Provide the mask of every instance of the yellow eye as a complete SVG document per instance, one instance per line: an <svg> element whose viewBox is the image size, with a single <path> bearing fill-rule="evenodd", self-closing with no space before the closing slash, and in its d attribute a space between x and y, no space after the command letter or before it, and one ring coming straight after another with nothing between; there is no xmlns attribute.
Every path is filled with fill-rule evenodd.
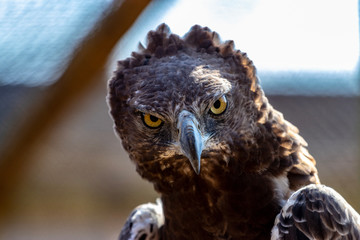
<svg viewBox="0 0 360 240"><path fill-rule="evenodd" d="M160 127L163 122L162 120L157 117L154 116L147 113L144 113L142 116L143 121L146 126L150 128L156 128Z"/></svg>
<svg viewBox="0 0 360 240"><path fill-rule="evenodd" d="M223 113L224 113L227 108L227 101L225 96L223 96L215 102L210 109L210 112L215 115L219 115Z"/></svg>

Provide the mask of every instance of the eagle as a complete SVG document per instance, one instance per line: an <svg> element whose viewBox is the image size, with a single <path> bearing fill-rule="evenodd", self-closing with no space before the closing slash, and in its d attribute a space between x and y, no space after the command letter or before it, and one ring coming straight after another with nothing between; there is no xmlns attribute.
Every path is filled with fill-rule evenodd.
<svg viewBox="0 0 360 240"><path fill-rule="evenodd" d="M160 196L158 203L141 205L131 213L120 234L120 239L162 239L166 240L189 239L213 240L244 239L248 240L277 239L359 239L360 219L355 211L332 190L320 184L315 159L308 153L306 141L299 135L299 130L270 105L260 85L255 66L245 52L235 49L233 41L221 41L219 35L208 28L194 25L184 37L171 33L167 24L162 24L155 30L148 33L146 46L139 44L139 50L126 59L118 62L117 68L109 82L108 89L108 102L115 130L141 177L151 182Z"/></svg>

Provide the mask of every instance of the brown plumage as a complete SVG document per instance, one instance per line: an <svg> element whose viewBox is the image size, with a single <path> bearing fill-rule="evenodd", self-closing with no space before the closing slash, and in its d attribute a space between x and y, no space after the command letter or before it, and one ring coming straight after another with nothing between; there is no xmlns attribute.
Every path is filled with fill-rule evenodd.
<svg viewBox="0 0 360 240"><path fill-rule="evenodd" d="M306 148L306 143L298 133L298 129L283 118L282 114L274 109L268 102L259 84L254 65L245 53L234 49L233 41L221 42L217 33L196 25L182 38L169 32L169 28L163 23L156 30L148 33L147 46L132 54L132 57L118 62L118 68L109 83L109 103L116 130L122 141L123 146L136 166L139 174L154 184L155 189L161 194L165 219L165 224L159 231L161 239L270 239L271 230L276 216L292 192L310 183L319 183L315 161Z"/></svg>
<svg viewBox="0 0 360 240"><path fill-rule="evenodd" d="M272 235L271 240L302 240L306 239L317 240L353 240L360 239L360 215L348 204L344 198L333 189L320 184L317 185L311 184L299 190L292 195L276 218L274 226L272 230Z"/></svg>

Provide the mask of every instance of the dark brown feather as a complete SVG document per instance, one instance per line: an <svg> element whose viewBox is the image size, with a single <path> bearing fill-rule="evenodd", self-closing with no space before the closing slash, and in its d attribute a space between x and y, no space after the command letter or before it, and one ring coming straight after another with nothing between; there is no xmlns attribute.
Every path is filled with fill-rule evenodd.
<svg viewBox="0 0 360 240"><path fill-rule="evenodd" d="M272 232L272 240L297 240L320 239L335 239L350 240L360 239L360 216L336 191L328 187L321 185L309 185L299 190L293 194L288 202L277 217Z"/></svg>
<svg viewBox="0 0 360 240"><path fill-rule="evenodd" d="M148 32L147 46L127 59L119 62L117 69L109 83L109 103L116 130L126 151L135 163L139 174L153 183L156 190L161 194L164 208L165 224L161 230L162 239L269 239L273 222L283 203L293 191L309 183L319 183L315 162L306 149L306 143L298 133L298 129L285 120L281 113L272 108L260 87L255 68L252 62L244 52L234 49L234 41L220 42L218 34L208 29L195 25L184 38L171 34L168 27L162 23L156 31ZM176 119L181 109L195 113L202 127L201 131L209 133L209 139L201 157L201 171L198 176L192 169L186 157L176 150ZM210 116L207 111L210 103L224 94L228 97L228 108L225 113L217 117ZM148 129L141 123L141 112L151 113L162 119L164 123L160 129Z"/></svg>

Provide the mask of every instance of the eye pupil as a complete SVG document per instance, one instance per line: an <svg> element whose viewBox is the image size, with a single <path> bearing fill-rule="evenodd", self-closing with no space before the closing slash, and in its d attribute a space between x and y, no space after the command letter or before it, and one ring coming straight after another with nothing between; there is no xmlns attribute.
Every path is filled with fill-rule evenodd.
<svg viewBox="0 0 360 240"><path fill-rule="evenodd" d="M213 104L214 108L219 109L221 105L221 102L218 100Z"/></svg>
<svg viewBox="0 0 360 240"><path fill-rule="evenodd" d="M158 120L158 118L152 115L150 115L150 120L154 122L157 122Z"/></svg>

